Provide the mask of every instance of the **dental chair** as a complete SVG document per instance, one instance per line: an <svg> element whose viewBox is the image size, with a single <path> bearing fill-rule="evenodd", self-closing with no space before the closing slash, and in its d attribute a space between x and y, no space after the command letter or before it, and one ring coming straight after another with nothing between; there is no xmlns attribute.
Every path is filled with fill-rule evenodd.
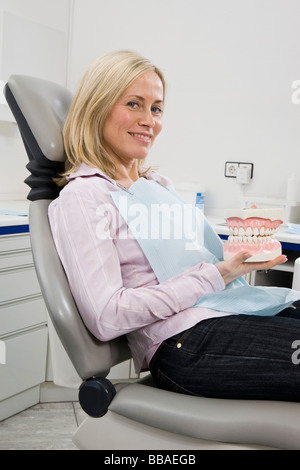
<svg viewBox="0 0 300 470"><path fill-rule="evenodd" d="M73 436L73 440L78 449L137 450L256 449L300 449L300 404L288 402L218 399L190 396L157 389L149 376L135 382L129 381L113 385L107 378L112 367L130 358L130 352L125 337L103 343L96 339L86 328L71 294L66 276L57 254L48 220L48 207L51 201L59 195L59 189L51 179L63 169L65 157L62 136L62 130L65 118L72 100L72 94L66 89L56 84L36 78L13 74L6 85L5 95L19 128L29 159L27 167L31 174L25 181L31 188L28 197L30 204L29 220L31 243L36 271L49 316L50 344L53 354L59 355L53 372L55 382L57 377L65 379L64 385L75 385L67 378L72 367L79 380L79 401L87 416Z"/></svg>

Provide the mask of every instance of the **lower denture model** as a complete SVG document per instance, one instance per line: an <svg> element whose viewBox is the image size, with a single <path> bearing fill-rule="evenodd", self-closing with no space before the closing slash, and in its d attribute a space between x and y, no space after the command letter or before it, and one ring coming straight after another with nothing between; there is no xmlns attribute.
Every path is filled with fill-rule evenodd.
<svg viewBox="0 0 300 470"><path fill-rule="evenodd" d="M248 209L227 210L225 217L229 228L230 234L228 240L224 243L223 248L224 260L227 260L242 251L247 251L253 255L246 262L261 262L271 260L282 254L282 250L280 242L274 238L274 234L277 232L278 228L283 222L283 209L278 208L263 209L259 209L254 206Z"/></svg>

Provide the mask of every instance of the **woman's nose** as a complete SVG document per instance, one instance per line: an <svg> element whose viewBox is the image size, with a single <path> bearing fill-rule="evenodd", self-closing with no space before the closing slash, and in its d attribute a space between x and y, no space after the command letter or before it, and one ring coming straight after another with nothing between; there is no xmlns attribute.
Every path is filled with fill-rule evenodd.
<svg viewBox="0 0 300 470"><path fill-rule="evenodd" d="M154 128L155 124L155 120L151 112L152 111L145 110L141 115L140 117L139 124L143 126L146 126L150 128Z"/></svg>

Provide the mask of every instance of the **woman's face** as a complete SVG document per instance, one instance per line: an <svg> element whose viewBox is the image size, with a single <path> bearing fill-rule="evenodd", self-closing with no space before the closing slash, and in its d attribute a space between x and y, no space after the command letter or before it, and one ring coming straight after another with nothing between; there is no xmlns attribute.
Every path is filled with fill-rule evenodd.
<svg viewBox="0 0 300 470"><path fill-rule="evenodd" d="M156 137L160 132L162 127L163 98L164 94L163 85L158 75L153 71L149 71L139 76L125 91L121 97L113 107L104 124L103 131L103 137L104 147L111 157L115 158L124 164L130 164L133 160L146 158L150 149L153 144Z"/></svg>

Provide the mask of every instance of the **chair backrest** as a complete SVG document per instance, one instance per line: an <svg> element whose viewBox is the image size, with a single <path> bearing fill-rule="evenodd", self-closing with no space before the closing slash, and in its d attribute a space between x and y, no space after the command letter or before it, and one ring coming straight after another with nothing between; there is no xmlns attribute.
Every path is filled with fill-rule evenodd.
<svg viewBox="0 0 300 470"><path fill-rule="evenodd" d="M67 113L73 98L71 93L64 87L42 79L20 75L12 75L5 87L5 96L15 118L21 134L29 159L27 167L31 174L25 181L31 188L27 199L33 201L30 205L29 219L31 243L35 267L43 296L52 322L65 349L79 376L84 380L93 376L106 376L112 366L126 360L131 356L124 336L107 343L100 342L85 327L71 293L65 273L58 256L52 236L48 218L48 207L51 201L59 195L59 189L52 178L63 170L65 158L62 131Z"/></svg>

